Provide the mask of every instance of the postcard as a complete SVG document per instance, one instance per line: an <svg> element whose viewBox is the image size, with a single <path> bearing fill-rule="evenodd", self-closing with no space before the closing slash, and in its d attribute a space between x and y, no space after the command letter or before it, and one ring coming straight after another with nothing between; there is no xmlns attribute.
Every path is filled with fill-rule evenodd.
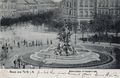
<svg viewBox="0 0 120 78"><path fill-rule="evenodd" d="M66 78L78 78L76 77L83 78L119 78L120 58L119 59L120 53L120 0L0 0L0 73L0 77L7 78L37 78L44 77L57 78L61 77Z"/></svg>

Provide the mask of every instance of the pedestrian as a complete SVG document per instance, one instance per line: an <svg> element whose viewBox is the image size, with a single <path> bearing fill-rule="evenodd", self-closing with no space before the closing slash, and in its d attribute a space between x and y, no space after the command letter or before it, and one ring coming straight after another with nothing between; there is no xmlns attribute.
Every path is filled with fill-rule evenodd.
<svg viewBox="0 0 120 78"><path fill-rule="evenodd" d="M5 69L5 64L3 62L2 67L2 69Z"/></svg>
<svg viewBox="0 0 120 78"><path fill-rule="evenodd" d="M23 68L24 70L26 66L24 62L22 66L23 66Z"/></svg>
<svg viewBox="0 0 120 78"><path fill-rule="evenodd" d="M21 66L21 64L20 66L21 61L19 57L17 60L18 64L19 69Z"/></svg>
<svg viewBox="0 0 120 78"><path fill-rule="evenodd" d="M32 46L34 46L34 41L32 41Z"/></svg>
<svg viewBox="0 0 120 78"><path fill-rule="evenodd" d="M43 45L42 40L40 43L42 47Z"/></svg>
<svg viewBox="0 0 120 78"><path fill-rule="evenodd" d="M47 38L47 45L49 45L49 40Z"/></svg>
<svg viewBox="0 0 120 78"><path fill-rule="evenodd" d="M15 65L17 64L16 60L13 61L14 65L14 68L18 67Z"/></svg>
<svg viewBox="0 0 120 78"><path fill-rule="evenodd" d="M8 53L8 47L6 45L6 53Z"/></svg>
<svg viewBox="0 0 120 78"><path fill-rule="evenodd" d="M13 43L15 44L16 41L14 39Z"/></svg>
<svg viewBox="0 0 120 78"><path fill-rule="evenodd" d="M4 44L2 47L2 50L6 49L5 48Z"/></svg>
<svg viewBox="0 0 120 78"><path fill-rule="evenodd" d="M18 41L17 46L18 44L18 48L20 48L20 43Z"/></svg>
<svg viewBox="0 0 120 78"><path fill-rule="evenodd" d="M24 39L23 44L24 42L24 47L26 45L26 41Z"/></svg>
<svg viewBox="0 0 120 78"><path fill-rule="evenodd" d="M8 46L7 42L5 45L6 46Z"/></svg>
<svg viewBox="0 0 120 78"><path fill-rule="evenodd" d="M52 40L50 40L51 46L52 44Z"/></svg>
<svg viewBox="0 0 120 78"><path fill-rule="evenodd" d="M36 41L36 47L38 44L36 39Z"/></svg>
<svg viewBox="0 0 120 78"><path fill-rule="evenodd" d="M13 47L11 45L10 48L11 52L13 49Z"/></svg>
<svg viewBox="0 0 120 78"><path fill-rule="evenodd" d="M40 62L39 66L39 70L42 66L42 65Z"/></svg>

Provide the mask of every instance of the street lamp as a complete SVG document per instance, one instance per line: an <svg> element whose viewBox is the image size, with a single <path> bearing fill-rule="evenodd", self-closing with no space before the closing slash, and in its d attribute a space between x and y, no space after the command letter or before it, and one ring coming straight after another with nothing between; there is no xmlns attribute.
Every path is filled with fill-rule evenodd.
<svg viewBox="0 0 120 78"><path fill-rule="evenodd" d="M75 35L75 46L77 42L77 23L76 22L72 25L74 25L74 29Z"/></svg>
<svg viewBox="0 0 120 78"><path fill-rule="evenodd" d="M87 27L87 43L89 41L89 37L88 33L89 29ZM89 25L90 21L86 22L89 24L87 24L89 28Z"/></svg>

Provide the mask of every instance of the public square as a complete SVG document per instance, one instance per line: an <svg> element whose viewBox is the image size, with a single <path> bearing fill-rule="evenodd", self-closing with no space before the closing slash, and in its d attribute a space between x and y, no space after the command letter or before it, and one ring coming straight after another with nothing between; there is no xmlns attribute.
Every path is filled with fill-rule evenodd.
<svg viewBox="0 0 120 78"><path fill-rule="evenodd" d="M115 62L115 55L113 49L114 51L114 47L116 47L120 48L120 45L118 44L111 44L110 46L110 43L103 43L101 42L100 44L96 42L97 43L88 42L82 43L84 42L78 39L79 38L82 36L79 34L77 34L77 43L75 46L75 37L74 39L75 34L72 35L71 40L72 43L79 52L79 49L81 54L75 58L74 56L70 56L67 58L68 56L58 56L59 59L57 60L56 57L57 57L51 50L49 54L49 48L53 49L57 46L56 42L57 44L59 42L57 38L57 32L53 32L45 31L37 32L40 30L36 30L35 32L35 27L31 25L29 25L27 26L13 27L14 30L9 30L9 27L8 30L0 32L1 45L0 45L2 48L2 44L6 44L6 42L8 46L8 50L7 57L6 57L0 61L1 65L4 64L5 64L5 68L9 68L7 69L13 68L18 69L18 68L22 69L23 67L22 63L20 66L16 64L16 66L14 65L14 61L19 59L19 57L23 56L22 61L24 62L25 60L25 68L27 69L32 68L36 69L41 68L51 68L49 67L56 68L84 68L84 66L88 68L95 68L100 65L101 66L97 68L104 68L102 67L107 65L108 64L104 64L102 65L98 63L95 67L90 64L90 67L88 64L88 66L84 64L85 63L88 63L92 61L100 61L99 55L94 53L85 54L87 55L85 56L80 56L83 54L87 52L87 51L94 52L98 52L103 53L107 55L109 55L113 57L112 63ZM45 58L46 57L47 63L52 62L57 63L57 64L49 66L42 67L42 64L40 64L41 66L40 68L39 64L37 64L44 60L38 56L37 61L35 57L31 62L31 58L28 59L28 58L30 54L34 54L36 52L41 53L39 52L43 51L43 53L39 55ZM61 59L64 58L64 60L59 60L60 59ZM44 56L46 55L51 55L50 56ZM47 53L45 54L45 51L47 51ZM83 64L85 65L79 65L79 64ZM82 57L85 57L83 60ZM50 59L51 57L51 60L47 60L48 59ZM27 58L25 57L26 55L27 57ZM80 48L82 47L83 49ZM112 54L110 53L113 52ZM55 60L56 62L53 61ZM59 64L61 65L56 65ZM32 43L33 41L33 45ZM19 46L18 44L19 42ZM12 50L11 48L12 46ZM71 61L72 59L72 63ZM110 62L111 64L111 61ZM70 66L71 65L73 66Z"/></svg>

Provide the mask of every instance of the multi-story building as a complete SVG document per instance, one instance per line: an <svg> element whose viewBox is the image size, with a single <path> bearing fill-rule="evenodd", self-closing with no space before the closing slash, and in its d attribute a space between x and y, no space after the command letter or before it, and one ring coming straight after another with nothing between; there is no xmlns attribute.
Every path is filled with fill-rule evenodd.
<svg viewBox="0 0 120 78"><path fill-rule="evenodd" d="M63 0L61 3L60 8L61 6L61 17L63 21L70 21L75 22L77 17L77 0Z"/></svg>
<svg viewBox="0 0 120 78"><path fill-rule="evenodd" d="M119 9L117 9L119 4L119 0L97 0L96 3L97 3L96 8L97 15L98 14L106 14L115 15L119 13Z"/></svg>
<svg viewBox="0 0 120 78"><path fill-rule="evenodd" d="M58 8L53 1L49 0L38 0L38 5L39 3L38 8L39 6L38 11L40 12L44 12L52 10Z"/></svg>
<svg viewBox="0 0 120 78"><path fill-rule="evenodd" d="M33 14L37 13L38 7L37 2L36 2L33 0L17 0L17 4L16 2L17 6L15 7L17 7L16 11L17 9L17 16L26 14L30 14L33 13Z"/></svg>
<svg viewBox="0 0 120 78"><path fill-rule="evenodd" d="M77 3L77 17L78 25L79 25L86 22L91 21L89 20L93 19L94 9L95 4L94 6L94 0L78 0Z"/></svg>
<svg viewBox="0 0 120 78"><path fill-rule="evenodd" d="M120 0L62 0L61 5L61 12L62 10L61 16L63 20L66 19L72 20L73 19L77 19L78 24L79 26L84 23L90 23L88 22L94 18L94 15L105 14L103 15L107 14L112 16L116 18L116 15L117 17L120 13ZM70 10L74 11L74 14L76 15L72 16ZM70 6L72 5L70 4L76 4L74 5Z"/></svg>
<svg viewBox="0 0 120 78"><path fill-rule="evenodd" d="M16 12L16 0L0 0L0 18L3 17L14 17L14 16Z"/></svg>
<svg viewBox="0 0 120 78"><path fill-rule="evenodd" d="M0 0L0 18L3 17L12 17L10 16L14 17L12 16L17 17L21 16L19 15L28 14L32 14L30 13L35 14L39 12L44 12L55 9L56 8L58 7L54 4L54 2L50 0Z"/></svg>

